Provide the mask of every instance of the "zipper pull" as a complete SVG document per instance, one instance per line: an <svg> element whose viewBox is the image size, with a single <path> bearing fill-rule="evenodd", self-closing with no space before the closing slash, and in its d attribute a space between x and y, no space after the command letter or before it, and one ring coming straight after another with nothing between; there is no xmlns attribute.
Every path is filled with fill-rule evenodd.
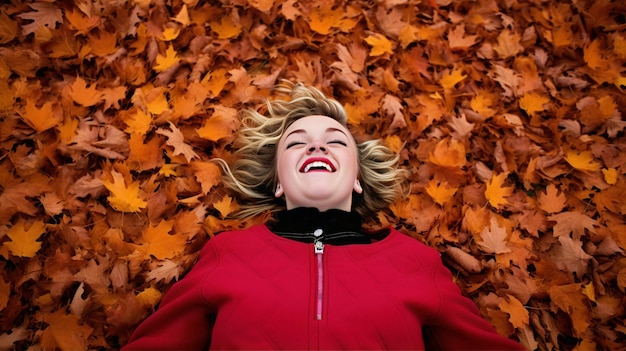
<svg viewBox="0 0 626 351"><path fill-rule="evenodd" d="M321 239L323 233L323 229L317 229L313 232L314 238L315 236L314 243L314 252L317 254L323 254L324 249L324 245Z"/></svg>
<svg viewBox="0 0 626 351"><path fill-rule="evenodd" d="M314 252L317 254L323 254L324 252L324 243L320 241L315 241L314 248Z"/></svg>

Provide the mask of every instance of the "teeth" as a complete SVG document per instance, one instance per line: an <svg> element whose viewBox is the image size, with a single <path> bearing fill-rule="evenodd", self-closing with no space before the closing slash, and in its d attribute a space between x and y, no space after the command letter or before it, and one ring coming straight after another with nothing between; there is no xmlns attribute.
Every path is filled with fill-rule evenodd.
<svg viewBox="0 0 626 351"><path fill-rule="evenodd" d="M327 164L327 163L319 161L315 161L307 165L304 170L305 173L309 171L310 169L315 167L317 168L322 167L326 169L327 171L332 172L331 166Z"/></svg>

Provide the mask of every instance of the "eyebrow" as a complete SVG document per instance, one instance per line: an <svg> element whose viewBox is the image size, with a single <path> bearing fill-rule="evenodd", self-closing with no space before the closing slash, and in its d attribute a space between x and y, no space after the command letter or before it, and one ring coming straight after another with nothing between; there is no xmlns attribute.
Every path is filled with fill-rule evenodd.
<svg viewBox="0 0 626 351"><path fill-rule="evenodd" d="M347 134L342 130L338 128L330 127L325 130L325 132L329 132L335 131L339 132L343 134L347 137ZM298 134L302 133L306 133L306 130L304 129L298 129L291 132L283 137L286 138L290 136L290 135L298 133Z"/></svg>

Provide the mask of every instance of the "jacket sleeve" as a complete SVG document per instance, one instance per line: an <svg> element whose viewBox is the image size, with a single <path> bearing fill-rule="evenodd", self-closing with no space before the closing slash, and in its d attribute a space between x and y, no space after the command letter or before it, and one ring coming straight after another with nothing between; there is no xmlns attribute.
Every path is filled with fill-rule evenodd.
<svg viewBox="0 0 626 351"><path fill-rule="evenodd" d="M184 278L173 285L165 295L156 311L141 323L131 336L130 341L121 349L125 351L138 350L199 350L204 349L209 345L213 323L213 318L215 314L214 308L204 300L202 290L203 282L211 272L219 263L219 256L212 239L203 247L198 261Z"/></svg>
<svg viewBox="0 0 626 351"><path fill-rule="evenodd" d="M522 345L497 333L494 327L481 316L479 310L472 300L462 295L460 288L453 282L451 273L443 264L438 257L433 266L433 283L439 294L439 306L438 311L432 320L430 320L424 334L426 343L440 350L497 350L501 351L516 350L526 350Z"/></svg>

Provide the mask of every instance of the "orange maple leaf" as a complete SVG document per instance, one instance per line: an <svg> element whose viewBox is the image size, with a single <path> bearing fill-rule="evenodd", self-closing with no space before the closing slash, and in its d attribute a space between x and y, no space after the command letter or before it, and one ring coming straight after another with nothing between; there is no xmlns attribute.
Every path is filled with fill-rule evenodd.
<svg viewBox="0 0 626 351"><path fill-rule="evenodd" d="M69 86L70 91L69 96L77 103L84 106L92 106L98 103L103 100L102 92L98 91L95 84L91 84L88 88L86 81L80 77L77 77L75 81Z"/></svg>
<svg viewBox="0 0 626 351"><path fill-rule="evenodd" d="M139 182L132 182L127 185L122 174L116 171L112 171L111 175L114 181L102 180L103 185L113 194L107 197L109 204L116 210L122 212L136 212L143 208L145 208L147 204L143 199L139 197Z"/></svg>
<svg viewBox="0 0 626 351"><path fill-rule="evenodd" d="M42 322L48 323L48 327L41 333L41 346L47 350L73 350L80 351L89 349L89 339L94 330L93 328L85 324L80 324L80 318L72 314L68 314L64 309L60 309L53 313L42 313L39 318Z"/></svg>
<svg viewBox="0 0 626 351"><path fill-rule="evenodd" d="M393 46L391 42L383 35L378 33L373 33L364 39L372 48L370 51L370 56L380 56L386 53L393 54Z"/></svg>
<svg viewBox="0 0 626 351"><path fill-rule="evenodd" d="M242 26L239 22L239 18L233 19L233 15L223 15L218 19L210 22L211 29L217 33L219 39L232 39L237 37L241 34L242 30Z"/></svg>
<svg viewBox="0 0 626 351"><path fill-rule="evenodd" d="M504 187L503 185L505 181L508 176L508 172L505 172L492 176L489 180L486 185L485 196L489 203L495 208L497 208L508 203L507 197L513 194L514 188L512 187Z"/></svg>
<svg viewBox="0 0 626 351"><path fill-rule="evenodd" d="M564 193L559 191L555 184L549 184L546 189L546 191L544 194L543 192L539 193L538 198L539 207L543 210L549 213L556 213L561 211L565 207L566 203L566 197Z"/></svg>
<svg viewBox="0 0 626 351"><path fill-rule="evenodd" d="M440 205L443 205L450 201L458 189L455 187L449 187L448 181L439 181L435 179L432 179L425 188L427 192L436 203Z"/></svg>
<svg viewBox="0 0 626 351"><path fill-rule="evenodd" d="M505 298L500 297L499 300L500 301L499 306L500 310L509 314L509 320L514 327L521 329L529 324L529 312L519 300L515 297L511 295L507 294Z"/></svg>
<svg viewBox="0 0 626 351"><path fill-rule="evenodd" d="M455 27L454 29L449 31L448 36L448 42L451 49L467 49L473 45L477 42L478 35L465 35L465 26L466 25L462 24Z"/></svg>
<svg viewBox="0 0 626 351"><path fill-rule="evenodd" d="M520 107L527 112L530 116L534 116L538 112L545 110L545 104L549 103L550 99L542 94L534 93L528 93L522 96L519 101Z"/></svg>
<svg viewBox="0 0 626 351"><path fill-rule="evenodd" d="M429 161L436 165L449 168L455 168L459 169L465 165L467 161L466 158L466 150L463 142L451 138L447 138L438 142L434 150L429 155Z"/></svg>
<svg viewBox="0 0 626 351"><path fill-rule="evenodd" d="M459 68L451 71L445 71L441 78L439 82L445 90L450 90L454 89L455 85L460 82L467 78L467 75L463 74L463 69Z"/></svg>
<svg viewBox="0 0 626 351"><path fill-rule="evenodd" d="M171 235L169 234L173 227L173 223L171 221L161 220L159 224L155 226L148 224L143 233L143 244L140 248L146 255L150 255L160 260L172 258L184 251L187 240L186 235L175 234Z"/></svg>
<svg viewBox="0 0 626 351"><path fill-rule="evenodd" d="M194 171L194 174L196 178L201 185L203 193L208 194L211 189L212 188L220 183L221 179L221 168L213 162L193 161L191 165Z"/></svg>
<svg viewBox="0 0 626 351"><path fill-rule="evenodd" d="M195 129L199 136L205 139L216 142L223 138L231 137L236 130L240 127L241 121L236 110L232 108L221 106L223 105L214 105L214 113L207 119L205 121L201 128Z"/></svg>
<svg viewBox="0 0 626 351"><path fill-rule="evenodd" d="M24 113L21 115L25 122L36 131L40 133L58 125L62 119L62 112L58 105L52 102L45 102L40 109L36 106L34 101L27 100Z"/></svg>
<svg viewBox="0 0 626 351"><path fill-rule="evenodd" d="M325 5L315 7L311 12L309 21L309 25L312 30L320 34L325 35L329 34L332 28L338 26L341 22L345 15L343 10L340 6L334 10L330 3L323 4Z"/></svg>
<svg viewBox="0 0 626 351"><path fill-rule="evenodd" d="M33 257L40 250L42 243L38 241L39 237L46 232L46 224L42 221L36 221L31 224L26 224L23 218L19 218L15 224L7 231L7 235L12 241L5 241L0 252L5 258L8 258L5 248L9 250L13 256L24 257Z"/></svg>
<svg viewBox="0 0 626 351"><path fill-rule="evenodd" d="M239 208L238 204L235 202L233 202L233 198L229 196L224 196L223 198L218 201L213 203L213 207L218 210L222 219L226 218L229 214L233 212L238 210Z"/></svg>
<svg viewBox="0 0 626 351"><path fill-rule="evenodd" d="M158 129L155 133L163 135L167 137L167 145L174 147L174 155L184 155L185 159L189 162L195 158L199 158L199 155L194 151L192 146L189 145L184 142L184 136L182 132L171 122L168 123L172 131L162 128Z"/></svg>

